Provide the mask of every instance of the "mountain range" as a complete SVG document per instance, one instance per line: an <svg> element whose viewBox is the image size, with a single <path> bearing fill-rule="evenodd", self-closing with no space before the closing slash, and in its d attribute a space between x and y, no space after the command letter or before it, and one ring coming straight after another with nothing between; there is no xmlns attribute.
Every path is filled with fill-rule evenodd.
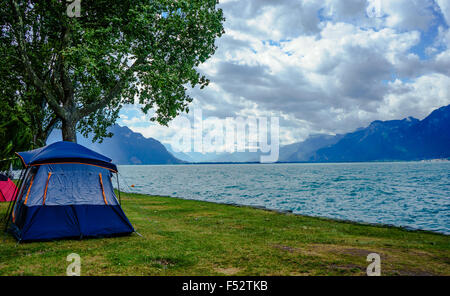
<svg viewBox="0 0 450 296"><path fill-rule="evenodd" d="M374 121L367 127L345 135L337 142L330 146L320 148L309 157L308 161L317 162L365 161L413 160L450 158L450 105L440 108L434 111L424 119L420 120L410 117L402 120L380 121Z"/></svg>
<svg viewBox="0 0 450 296"><path fill-rule="evenodd" d="M321 134L312 135L304 141L279 147L279 162L340 162L413 160L450 158L450 105L438 109L422 120L411 117L402 120L374 121L368 126L346 134L331 135ZM198 162L228 162L232 163L247 162L259 162L260 152L210 153L188 152L174 152L169 144L164 145L156 139L146 138L141 134L135 132L124 126L115 125L107 130L115 135L111 138L107 138L101 143L92 143L92 137L85 138L78 134L78 142L113 159L116 164L174 164ZM50 137L48 143L52 143L61 139L61 132L55 130Z"/></svg>
<svg viewBox="0 0 450 296"><path fill-rule="evenodd" d="M279 156L279 162L339 162L372 161L419 160L425 159L450 158L450 105L435 110L423 120L409 117L402 120L374 121L368 126L346 134L329 135L325 134L312 135L304 141L280 147ZM196 152L174 154L181 159L191 162L258 162L260 153L241 152L237 153L209 153L203 154ZM172 151L169 145L168 150Z"/></svg>
<svg viewBox="0 0 450 296"><path fill-rule="evenodd" d="M105 155L112 159L114 163L123 165L130 164L141 164L145 165L150 164L179 164L185 162L175 157L169 152L167 151L166 147L157 140L152 138L145 138L142 134L134 132L126 126L120 126L116 124L109 128L107 131L113 133L113 137L104 139L103 143L92 143L92 137L85 138L80 134L77 135L77 139L78 143L88 148ZM47 142L49 144L61 140L61 130L54 130L51 134Z"/></svg>

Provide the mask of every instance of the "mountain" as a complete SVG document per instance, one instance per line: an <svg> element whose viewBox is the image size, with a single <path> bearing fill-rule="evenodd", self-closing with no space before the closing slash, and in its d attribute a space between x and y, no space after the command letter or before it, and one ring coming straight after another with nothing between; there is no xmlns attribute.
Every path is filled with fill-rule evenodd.
<svg viewBox="0 0 450 296"><path fill-rule="evenodd" d="M213 161L218 162L237 162L235 163L242 162L259 162L260 158L261 152L257 151L258 152L252 152L246 151L244 152L224 153L219 153L213 160Z"/></svg>
<svg viewBox="0 0 450 296"><path fill-rule="evenodd" d="M279 162L321 162L415 160L443 158L450 158L450 104L432 112L429 116L422 120L409 117L402 120L380 121L374 121L369 126L344 135L312 135L304 141L280 147L279 154ZM169 144L164 145L152 138L148 138L125 127L114 125L109 130L115 135L111 138L106 138L103 143L92 143L91 138L85 138L78 134L78 143L108 156L117 164L173 164L189 162L259 162L261 152L208 153L190 152L174 152ZM61 140L61 131L54 131L49 139L48 144Z"/></svg>
<svg viewBox="0 0 450 296"><path fill-rule="evenodd" d="M412 149L415 153L416 157L428 159L439 158L446 158L450 157L450 105L442 107L434 111L427 117L418 123L410 132L407 136L412 140L410 144Z"/></svg>
<svg viewBox="0 0 450 296"><path fill-rule="evenodd" d="M186 153L182 152L175 152L171 146L171 145L166 143L164 144L163 144L169 153L170 153L175 157L183 161L190 162L195 162L195 161L191 156Z"/></svg>
<svg viewBox="0 0 450 296"><path fill-rule="evenodd" d="M114 125L107 130L115 135L111 138L105 138L102 143L92 143L92 137L85 138L79 134L77 136L78 143L88 148L110 157L114 163L123 165L128 164L178 164L184 162L175 157L158 141L152 138L145 138L142 134L134 132L127 127L122 127L118 125ZM54 130L46 143L49 144L61 140L61 130Z"/></svg>
<svg viewBox="0 0 450 296"><path fill-rule="evenodd" d="M422 121L412 117L401 120L381 121L375 121L365 128L360 128L353 132L341 135L330 135L320 134L311 136L304 141L279 147L279 162L335 162L409 160L416 160L442 158L450 158L450 105L437 109ZM173 154L181 159L191 162L258 162L261 152L210 153L188 152Z"/></svg>
<svg viewBox="0 0 450 296"><path fill-rule="evenodd" d="M415 160L441 158L446 158L450 157L450 105L439 108L434 111L427 117L421 121L412 117L409 117L402 120L380 121L374 121L367 127L344 135L338 142L333 145L319 149L313 153L309 160L314 162L343 161L378 161L401 160Z"/></svg>
<svg viewBox="0 0 450 296"><path fill-rule="evenodd" d="M338 142L344 135L334 135L318 134L316 135L312 135L304 141L281 147L280 152L280 157L279 161L284 162L301 162L308 161L313 155L315 151L321 148L329 146L334 144Z"/></svg>
<svg viewBox="0 0 450 296"><path fill-rule="evenodd" d="M254 152L244 151L246 152L235 152L231 153L227 152L219 152L221 153L211 152L204 153L196 152L174 152L170 144L165 144L166 148L170 152L176 157L182 160L189 162L228 162L232 163L249 162L259 162L262 154L260 151ZM290 145L280 146L279 151L279 161L284 162L298 161L302 161L304 160L290 160L290 158L299 148L303 142L291 144ZM317 149L326 145L319 145Z"/></svg>
<svg viewBox="0 0 450 296"><path fill-rule="evenodd" d="M184 161L197 163L204 162L258 162L259 160L260 152L235 152L231 153L227 152L219 152L221 153L213 152L208 152L204 153L198 152L175 152L169 143L164 144L168 151L176 157Z"/></svg>

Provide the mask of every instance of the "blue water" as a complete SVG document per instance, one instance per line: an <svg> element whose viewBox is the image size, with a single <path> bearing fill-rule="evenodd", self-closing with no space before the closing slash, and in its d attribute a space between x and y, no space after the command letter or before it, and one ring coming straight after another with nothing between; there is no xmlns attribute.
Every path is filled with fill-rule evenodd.
<svg viewBox="0 0 450 296"><path fill-rule="evenodd" d="M387 224L416 229L421 229L450 234L450 163L404 162L406 163L362 163L340 164L260 164L197 165L120 166L119 170L123 181L122 188L132 192L177 197L215 202L265 207L270 209L285 210L304 215L325 217L363 222ZM135 184L134 188L125 189L125 184Z"/></svg>

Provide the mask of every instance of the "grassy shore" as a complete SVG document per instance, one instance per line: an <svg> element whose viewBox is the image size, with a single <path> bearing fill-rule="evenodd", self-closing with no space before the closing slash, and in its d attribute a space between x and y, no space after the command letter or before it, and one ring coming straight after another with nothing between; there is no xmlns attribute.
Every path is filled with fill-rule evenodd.
<svg viewBox="0 0 450 296"><path fill-rule="evenodd" d="M143 237L134 234L130 236L104 239L70 240L18 244L10 234L1 233L0 264L0 275L65 275L68 264L65 257L71 253L79 253L82 261L81 275L365 275L367 265L366 256L374 252L380 254L382 275L450 275L450 236L418 231L408 231L397 228L372 226L272 212L263 210L172 198L131 194L122 194L123 208L135 228ZM4 215L8 204L0 204L0 215Z"/></svg>

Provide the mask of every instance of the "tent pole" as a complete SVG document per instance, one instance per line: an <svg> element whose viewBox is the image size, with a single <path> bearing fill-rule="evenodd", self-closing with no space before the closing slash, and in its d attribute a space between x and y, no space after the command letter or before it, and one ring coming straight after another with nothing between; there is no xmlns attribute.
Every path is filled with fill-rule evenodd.
<svg viewBox="0 0 450 296"><path fill-rule="evenodd" d="M121 196L120 189L119 178L118 173L116 173L118 188L119 201L120 207L121 205Z"/></svg>
<svg viewBox="0 0 450 296"><path fill-rule="evenodd" d="M15 203L15 201L17 198L17 194L20 189L20 187L22 183L22 179L24 178L26 169L22 169L21 174L20 174L18 183L16 184L16 188L13 195L13 199L9 202L8 206L7 211L3 219L4 219L5 223L5 233L7 230L8 225L9 223L10 213L11 213Z"/></svg>
<svg viewBox="0 0 450 296"><path fill-rule="evenodd" d="M12 206L9 210L9 213L7 213L7 219L5 225L5 231L6 233L9 225L9 222L11 218L11 216L14 210L14 207L18 199L22 192L23 187L22 186L25 180L25 178L27 175L27 173L29 170L27 167L20 183L20 188L18 191L19 194L15 196L14 200L13 201Z"/></svg>

